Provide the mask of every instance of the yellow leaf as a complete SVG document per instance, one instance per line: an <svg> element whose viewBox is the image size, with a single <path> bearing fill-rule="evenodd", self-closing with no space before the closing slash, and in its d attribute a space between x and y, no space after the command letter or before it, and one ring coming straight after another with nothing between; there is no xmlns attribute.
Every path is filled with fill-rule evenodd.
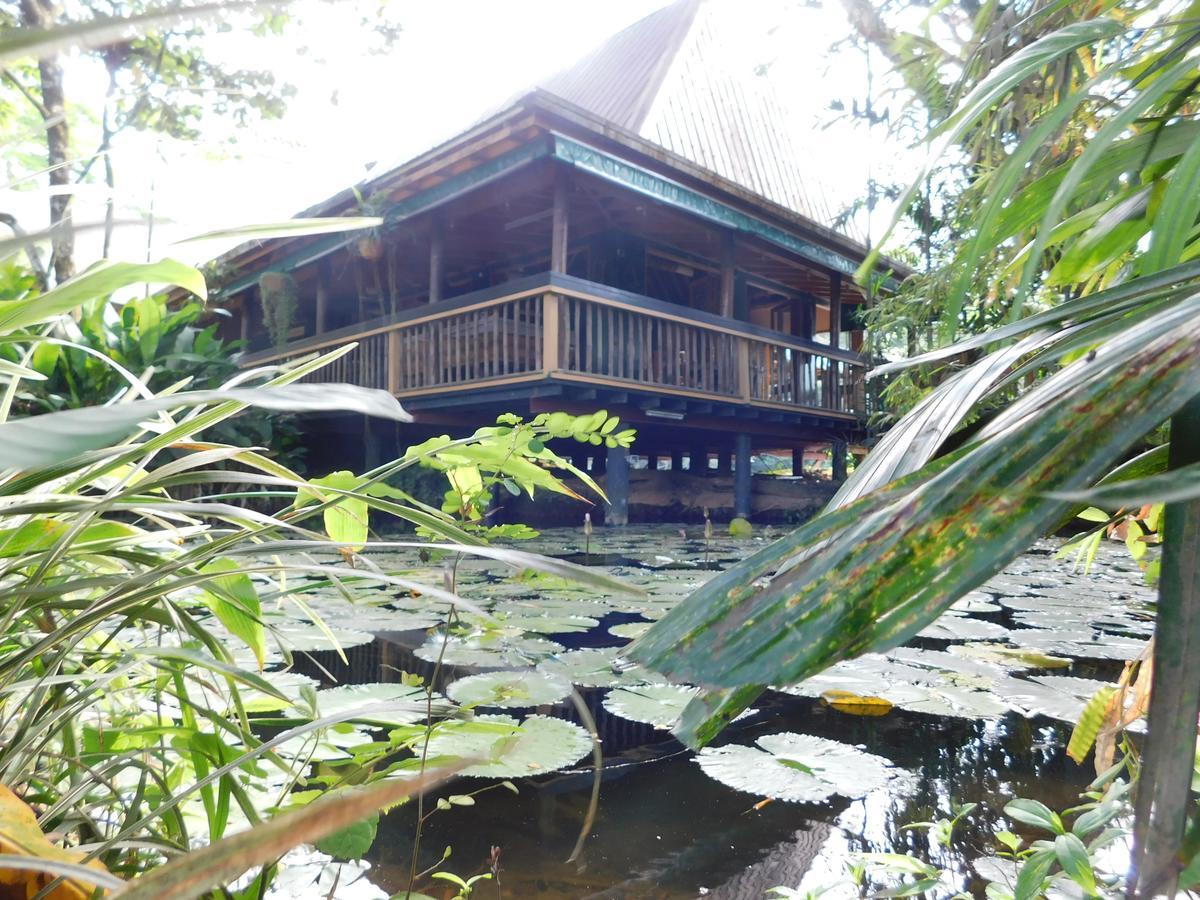
<svg viewBox="0 0 1200 900"><path fill-rule="evenodd" d="M891 702L880 697L855 694L851 692L838 690L829 690L822 693L822 699L830 706L837 711L852 715L863 716L883 716L890 712L893 706Z"/></svg>
<svg viewBox="0 0 1200 900"><path fill-rule="evenodd" d="M94 860L84 863L85 853L56 846L42 832L32 809L7 787L0 784L0 853L18 855L69 863L84 864L98 871L107 873L107 869L99 862ZM32 897L56 878L48 872L0 868L0 886L24 886L22 897ZM86 900L94 896L95 887L82 881L71 879L64 881L45 896L47 900ZM11 891L0 891L2 897L14 896ZM101 895L107 895L108 891L101 889Z"/></svg>

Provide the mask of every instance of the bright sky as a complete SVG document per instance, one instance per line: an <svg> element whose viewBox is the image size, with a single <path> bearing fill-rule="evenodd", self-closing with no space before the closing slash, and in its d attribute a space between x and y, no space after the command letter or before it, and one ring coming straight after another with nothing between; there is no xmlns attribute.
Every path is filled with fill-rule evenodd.
<svg viewBox="0 0 1200 900"><path fill-rule="evenodd" d="M369 163L398 163L455 134L544 76L566 66L615 32L665 4L664 0L410 0L392 3L388 13L399 20L404 30L388 55L365 54L363 37L339 3L298 0L295 6L308 28L287 40L228 34L212 38L211 52L247 68L269 68L299 89L284 119L233 131L228 124L213 122L203 143L192 145L140 134L124 135L115 149L119 218L143 218L154 203L156 254L170 252L168 241L206 230L282 219L362 178ZM856 50L831 56L828 48L848 31L838 0L817 8L795 0L707 0L735 4L746 19L746 57L766 65L778 92L796 106L812 129L801 137L839 202L862 194L869 167L896 166L896 153L885 145L882 128L869 138L862 126L832 125L829 101L863 96L865 61ZM68 92L99 105L105 81L101 69L77 63L69 70ZM114 256L145 258L146 228L135 226L120 230ZM103 216L99 199L81 197L75 221L97 221ZM80 237L80 264L99 253L98 237ZM883 223L882 213L872 227L877 236ZM42 201L27 214L39 219Z"/></svg>

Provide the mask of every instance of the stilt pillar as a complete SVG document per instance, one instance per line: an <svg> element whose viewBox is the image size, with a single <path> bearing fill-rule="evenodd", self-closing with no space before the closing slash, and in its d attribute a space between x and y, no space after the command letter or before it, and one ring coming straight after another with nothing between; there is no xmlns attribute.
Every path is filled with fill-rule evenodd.
<svg viewBox="0 0 1200 900"><path fill-rule="evenodd" d="M610 447L607 451L606 467L607 471L605 489L610 503L606 514L606 524L610 526L624 526L628 524L628 508L630 481L627 450L623 447Z"/></svg>
<svg viewBox="0 0 1200 900"><path fill-rule="evenodd" d="M751 439L749 434L739 433L735 439L734 468L734 512L736 517L749 518L751 511L752 474L751 465Z"/></svg>
<svg viewBox="0 0 1200 900"><path fill-rule="evenodd" d="M702 446L694 446L689 452L689 473L696 475L706 475L708 472L708 459L707 450Z"/></svg>
<svg viewBox="0 0 1200 900"><path fill-rule="evenodd" d="M676 449L671 452L671 472L677 473L683 470L683 451L679 449Z"/></svg>
<svg viewBox="0 0 1200 900"><path fill-rule="evenodd" d="M792 476L797 477L803 476L804 472L804 460L805 448L801 446L792 447L792 457L791 472Z"/></svg>
<svg viewBox="0 0 1200 900"><path fill-rule="evenodd" d="M847 472L846 457L848 450L847 442L843 441L834 441L831 446L832 460L832 480L835 482L844 482L847 477Z"/></svg>

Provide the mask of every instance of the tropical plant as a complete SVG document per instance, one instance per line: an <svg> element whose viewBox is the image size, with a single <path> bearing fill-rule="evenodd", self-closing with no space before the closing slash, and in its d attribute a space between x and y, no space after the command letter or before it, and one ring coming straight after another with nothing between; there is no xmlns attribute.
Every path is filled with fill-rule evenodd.
<svg viewBox="0 0 1200 900"><path fill-rule="evenodd" d="M389 475L424 463L451 473L474 467L480 484L509 483L521 490L565 490L552 471L571 467L545 447L553 415L534 424L512 419L463 440L438 442L358 477L311 482L260 452L206 440L203 434L249 405L269 410L346 410L398 419L408 418L390 394L348 386L295 384L347 348L207 389L154 393L133 372L123 372L131 391L110 406L69 409L0 422L0 596L5 642L0 657L0 782L35 810L39 829L65 836L69 848L46 856L33 846L24 862L7 859L0 869L59 877L112 888L112 877L80 862L98 861L112 874L132 878L184 853L129 896L175 888L203 892L258 864L264 885L284 848L348 827L376 807L394 804L467 760L502 761L508 753L527 753L521 723L472 723L470 713L401 683L384 695L327 695L283 674L298 638L338 649L337 636L314 606L320 593L373 610L393 598L489 616L449 587L412 577L412 561L368 562L374 550L439 551L505 560L520 572L532 569L617 590L615 583L582 567L485 544L448 514L385 486ZM0 368L7 410L23 382L41 377L31 366L54 319L132 283L170 282L204 296L200 272L178 262L152 264L104 263L46 293L0 302L0 339L18 352ZM350 721L366 731L386 727L389 735L314 776L309 768ZM368 509L421 527L427 538L391 543L370 540ZM202 491L215 482L283 504L274 514L249 511ZM290 832L266 824L273 810L299 807L320 797L324 816ZM616 433L616 420L603 415L566 420L584 439ZM430 715L445 723L446 742L426 758ZM254 834L222 844L220 839L248 823ZM399 786L388 776L426 772L431 773ZM193 864L186 852L208 842L213 846ZM201 496L178 501L177 491L198 485ZM362 784L381 781L374 793L362 794Z"/></svg>
<svg viewBox="0 0 1200 900"><path fill-rule="evenodd" d="M714 579L656 624L631 650L633 658L666 675L713 688L692 702L676 733L691 744L706 743L768 684L797 682L844 658L900 645L1086 502L1121 485L1121 500L1093 504L1112 511L1166 500L1154 672L1171 674L1154 682L1138 797L1132 896L1171 893L1186 849L1184 826L1197 812L1190 791L1200 691L1195 620L1200 614L1200 493L1191 474L1200 456L1200 275L1198 232L1200 151L1193 114L1200 66L1194 51L1200 32L1190 8L1115 4L1097 8L1113 15L1066 24L1016 52L977 84L933 133L940 148L988 127L1024 86L1082 58L1093 69L1086 81L1030 122L986 176L987 189L968 236L946 270L959 300L974 295L978 264L991 247L1017 245L1011 264L995 281L1008 321L1000 327L877 371L931 363L958 366L882 439L819 517ZM1173 471L1167 479L1133 478L1116 467L1135 444L1170 417L1170 449L1157 464ZM1096 113L1080 152L1027 181L1030 163L1087 109ZM1010 397L1011 402L947 448L947 442L973 410ZM945 306L944 336L956 333L960 302Z"/></svg>

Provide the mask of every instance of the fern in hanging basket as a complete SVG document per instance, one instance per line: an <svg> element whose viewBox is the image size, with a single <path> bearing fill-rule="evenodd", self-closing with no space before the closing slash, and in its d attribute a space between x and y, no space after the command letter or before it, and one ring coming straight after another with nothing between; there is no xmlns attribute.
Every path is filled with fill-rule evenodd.
<svg viewBox="0 0 1200 900"><path fill-rule="evenodd" d="M298 290L294 278L286 273L268 272L261 275L258 283L260 300L262 307L264 323L275 347L280 350L287 344L298 306Z"/></svg>

